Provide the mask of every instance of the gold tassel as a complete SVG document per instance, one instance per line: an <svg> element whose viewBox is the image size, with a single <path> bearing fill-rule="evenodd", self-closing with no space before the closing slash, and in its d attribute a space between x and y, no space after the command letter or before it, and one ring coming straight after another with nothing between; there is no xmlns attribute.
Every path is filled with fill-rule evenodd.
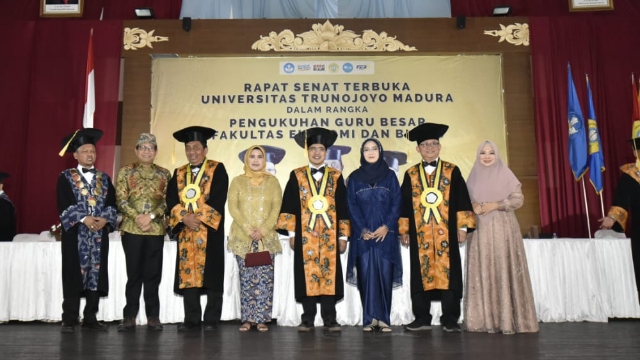
<svg viewBox="0 0 640 360"><path fill-rule="evenodd" d="M66 152L66 151L71 143L74 139L76 135L80 130L81 129L77 130L76 130L70 139L65 145L61 151L59 152L59 156L62 157L63 157Z"/></svg>

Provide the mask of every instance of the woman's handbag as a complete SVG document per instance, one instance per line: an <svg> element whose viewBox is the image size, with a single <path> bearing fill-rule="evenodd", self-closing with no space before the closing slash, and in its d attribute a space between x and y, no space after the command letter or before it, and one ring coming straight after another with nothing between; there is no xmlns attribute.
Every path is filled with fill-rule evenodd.
<svg viewBox="0 0 640 360"><path fill-rule="evenodd" d="M259 251L257 252L247 253L245 257L245 267L252 267L268 265L272 265L271 255L270 255L269 251ZM263 245L262 247L264 248L264 245L261 239L260 243Z"/></svg>

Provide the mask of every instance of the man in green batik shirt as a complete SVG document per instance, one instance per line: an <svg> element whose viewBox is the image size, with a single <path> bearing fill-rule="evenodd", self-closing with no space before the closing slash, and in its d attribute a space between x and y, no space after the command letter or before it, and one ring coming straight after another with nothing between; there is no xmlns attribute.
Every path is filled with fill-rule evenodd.
<svg viewBox="0 0 640 360"><path fill-rule="evenodd" d="M135 151L138 162L123 167L118 174L116 186L117 206L123 217L122 228L122 243L126 259L127 274L126 295L126 305L123 311L123 321L118 327L118 331L123 332L131 331L135 329L142 287L144 283L144 297L148 331L161 331L163 328L159 320L160 307L158 289L161 280L165 229L164 222L164 215L166 211L166 191L171 175L167 169L153 164L158 150L155 135L147 133L141 133L137 141Z"/></svg>

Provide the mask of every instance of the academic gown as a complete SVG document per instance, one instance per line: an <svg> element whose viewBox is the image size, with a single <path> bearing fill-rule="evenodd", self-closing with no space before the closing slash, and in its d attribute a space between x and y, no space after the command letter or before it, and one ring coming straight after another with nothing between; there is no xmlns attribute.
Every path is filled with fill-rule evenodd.
<svg viewBox="0 0 640 360"><path fill-rule="evenodd" d="M313 230L320 234L315 237L306 222L303 227L304 218L309 218L311 214L307 207L307 201L311 196L310 187L316 184L309 184L306 173L309 167L305 166L292 171L284 191L282 207L277 229L288 231L295 231L294 262L294 279L296 300L300 301L309 296L320 296L327 295L335 297L336 302L344 297L344 283L340 258L338 237L343 236L348 237L350 231L347 207L346 190L341 172L333 168L328 168L328 175L327 188L324 194L333 198L334 204L328 208L327 215L331 221L332 230L327 229L321 215L316 218ZM306 242L315 242L319 237L321 244L326 235L326 246L317 247L303 252L303 237ZM310 264L306 264L308 275L305 271L305 257ZM330 276L322 276L324 270Z"/></svg>
<svg viewBox="0 0 640 360"><path fill-rule="evenodd" d="M441 290L451 290L458 299L462 298L463 289L462 270L460 252L458 240L458 230L462 224L467 226L468 237L475 227L475 222L472 210L472 206L466 184L458 167L453 164L440 160L443 164L443 172L439 184L440 191L448 187L448 195L444 199L439 207L444 224L448 230L448 238L435 245L436 249L448 248L449 259L448 266L448 274L438 273L444 278L448 278L448 288L442 289L425 290L418 249L416 219L414 215L414 202L406 199L415 199L414 195L419 196L423 189L415 180L421 163L413 166L406 171L401 188L403 203L402 202L401 222L408 217L408 233L410 237L410 288L412 294L425 292L430 300L441 300ZM435 223L432 216L429 223ZM430 178L435 177L435 169ZM406 226L401 223L400 228Z"/></svg>
<svg viewBox="0 0 640 360"><path fill-rule="evenodd" d="M106 192L102 191L97 200L97 205L93 212L93 216L107 218L107 225L100 230L99 252L100 264L98 272L97 287L96 291L102 296L107 296L109 289L108 269L109 235L110 231L115 228L117 214L115 189L108 175L100 172L96 173L90 185L76 169L67 169L60 174L57 185L57 203L62 225L61 241L63 294L64 297L78 297L85 289L79 256L79 234L89 233L89 229L81 229L84 225L80 222L83 217L90 215L87 198L78 191L74 191L73 187L81 186L85 189L95 188L98 176L103 177L103 188L107 188ZM70 177L76 182L72 185Z"/></svg>
<svg viewBox="0 0 640 360"><path fill-rule="evenodd" d="M202 286L190 285L189 288L199 288L203 295L207 289L217 292L222 293L224 289L224 262L225 258L224 237L225 204L227 199L229 181L227 173L223 164L212 160L207 160L207 167L211 168L215 165L212 176L203 176L200 183L200 187L207 209L201 210L215 212L215 221L217 227L212 227L212 222L204 219L201 214L200 219L203 220L201 227L205 227L207 232L206 255L204 261L203 277ZM184 178L187 167L186 165L176 169L168 185L167 192L167 206L172 213L171 218L172 226L176 224L185 231L190 232L180 221L186 212L181 213L184 207L180 199L180 189L184 188L184 183L179 184ZM184 247L181 238L184 234L179 234L178 239L178 246L174 284L174 292L178 294L184 294L184 288L180 288L180 275L179 266ZM204 196L206 186L208 190L208 197ZM207 171L203 165L201 171Z"/></svg>
<svg viewBox="0 0 640 360"><path fill-rule="evenodd" d="M640 174L635 167L635 163L622 165L621 169L623 173L619 180L613 200L611 209L607 215L615 218L616 222L612 229L618 232L625 232L626 225L629 214L633 215L630 234L632 255L637 286L640 292Z"/></svg>
<svg viewBox="0 0 640 360"><path fill-rule="evenodd" d="M0 198L0 241L12 241L12 240L16 233L16 229L15 208L6 195L7 194L3 194Z"/></svg>

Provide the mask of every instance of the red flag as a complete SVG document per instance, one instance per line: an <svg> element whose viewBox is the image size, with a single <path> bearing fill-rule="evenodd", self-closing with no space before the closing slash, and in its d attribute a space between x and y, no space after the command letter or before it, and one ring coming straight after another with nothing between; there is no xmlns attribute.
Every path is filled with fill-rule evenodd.
<svg viewBox="0 0 640 360"><path fill-rule="evenodd" d="M88 50L86 70L85 97L85 102L83 120L83 127L88 128L92 128L94 123L95 103L95 85L93 53L93 28L90 34Z"/></svg>

